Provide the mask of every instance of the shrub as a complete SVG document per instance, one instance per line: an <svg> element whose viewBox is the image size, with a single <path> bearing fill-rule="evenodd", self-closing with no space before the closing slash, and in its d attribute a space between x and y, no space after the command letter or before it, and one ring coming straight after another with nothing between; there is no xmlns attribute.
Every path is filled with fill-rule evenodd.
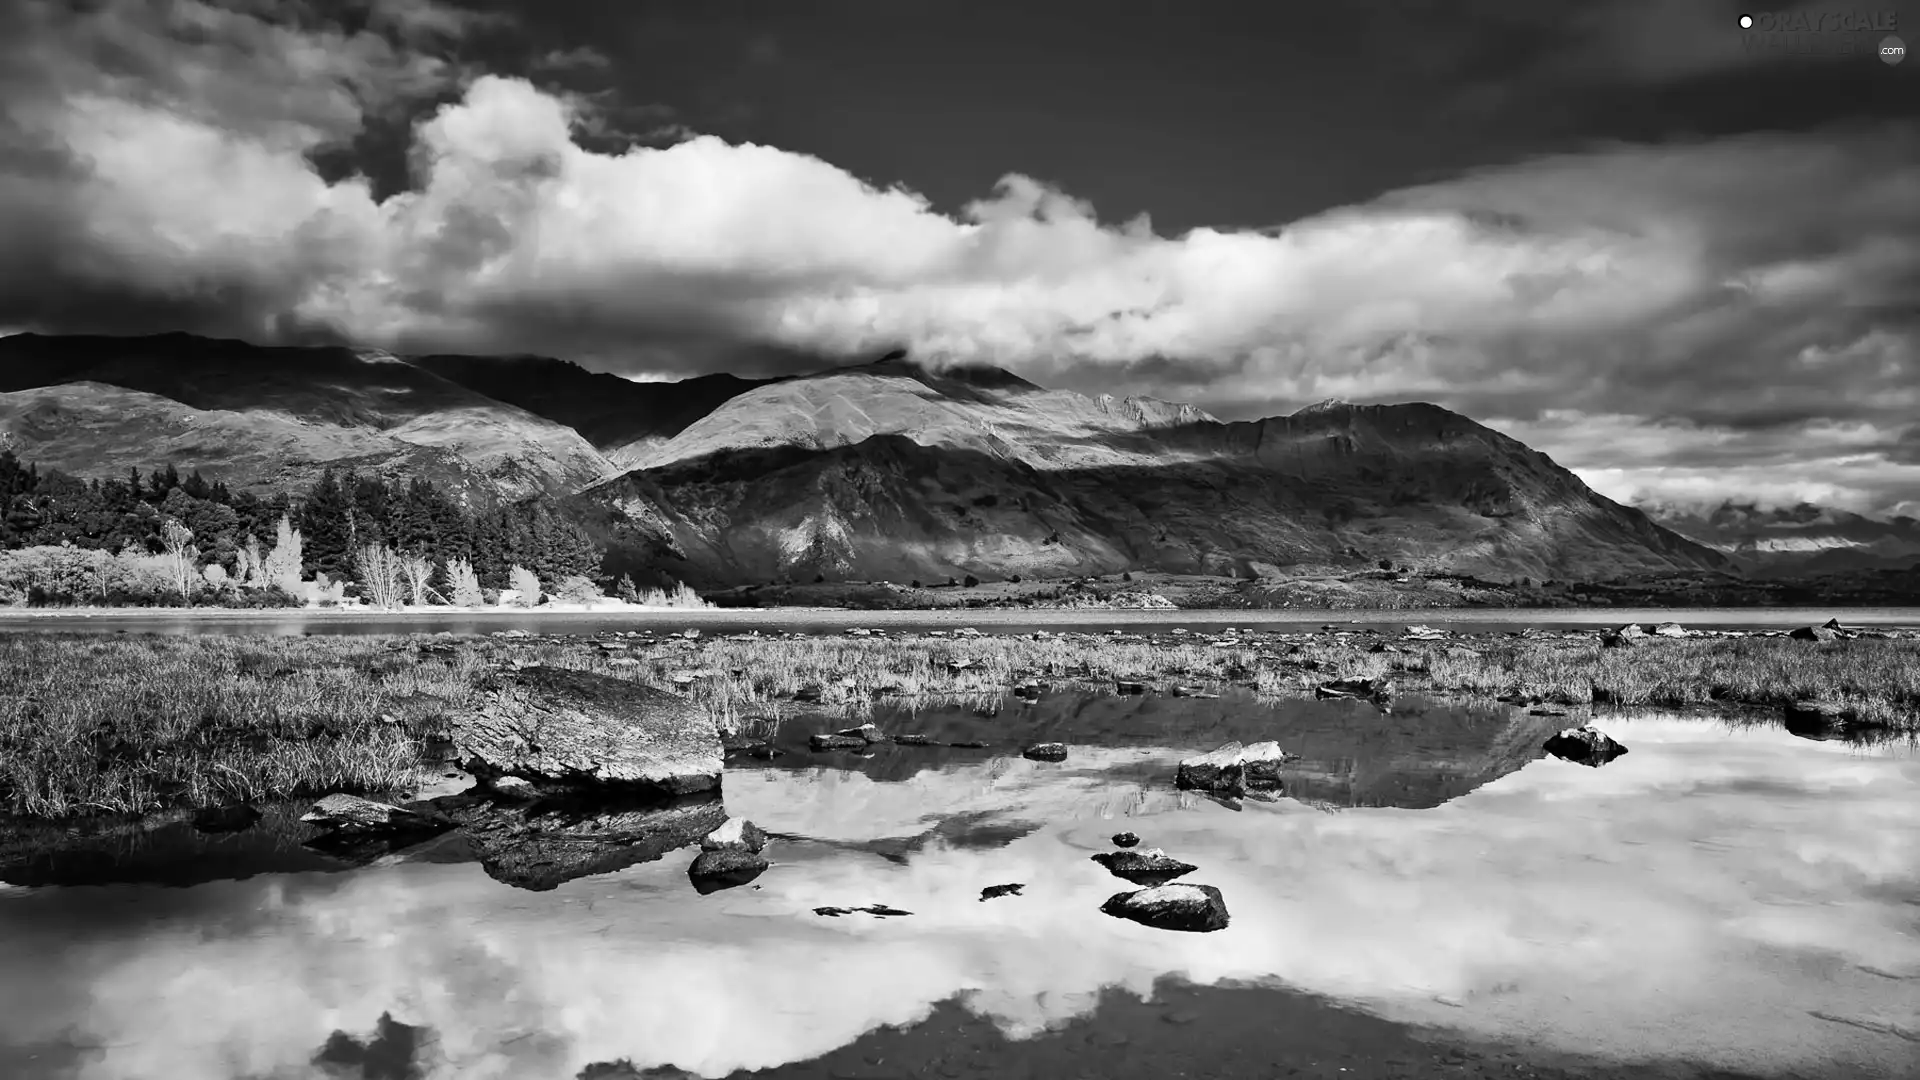
<svg viewBox="0 0 1920 1080"><path fill-rule="evenodd" d="M976 576L969 574L964 579L964 586L967 588L973 588L979 586L979 580Z"/></svg>
<svg viewBox="0 0 1920 1080"><path fill-rule="evenodd" d="M452 559L446 564L448 581L452 605L463 607L476 607L489 605L497 602L497 592L491 595L482 589L471 563L463 559Z"/></svg>
<svg viewBox="0 0 1920 1080"><path fill-rule="evenodd" d="M516 591L518 604L530 608L539 604L542 596L542 588L538 578L532 571L516 564L511 567L509 573L510 587Z"/></svg>
<svg viewBox="0 0 1920 1080"><path fill-rule="evenodd" d="M586 604L603 598L604 595L600 587L587 577L579 575L572 575L563 579L555 589L552 598L555 602L574 604Z"/></svg>

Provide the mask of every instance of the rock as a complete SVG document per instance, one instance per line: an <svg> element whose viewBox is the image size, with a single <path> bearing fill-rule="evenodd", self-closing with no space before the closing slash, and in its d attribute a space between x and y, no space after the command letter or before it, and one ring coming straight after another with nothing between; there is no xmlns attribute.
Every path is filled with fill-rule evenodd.
<svg viewBox="0 0 1920 1080"><path fill-rule="evenodd" d="M715 851L735 848L757 853L763 850L769 839L766 833L751 821L743 818L730 818L725 823L702 838L699 845L703 851Z"/></svg>
<svg viewBox="0 0 1920 1080"><path fill-rule="evenodd" d="M419 812L349 794L333 794L320 799L300 820L332 831L354 833L403 832L423 829L431 826L436 819Z"/></svg>
<svg viewBox="0 0 1920 1080"><path fill-rule="evenodd" d="M227 834L245 831L261 820L262 813L252 806L242 803L201 809L194 814L191 820L192 828L199 832L209 834Z"/></svg>
<svg viewBox="0 0 1920 1080"><path fill-rule="evenodd" d="M809 739L810 748L815 751L852 750L864 750L869 745L865 739L859 737L836 734L812 734Z"/></svg>
<svg viewBox="0 0 1920 1080"><path fill-rule="evenodd" d="M1176 786L1181 789L1206 791L1237 797L1249 791L1274 791L1280 787L1279 767L1290 758L1275 742L1268 741L1247 746L1236 742L1227 744L1209 753L1181 761L1176 772Z"/></svg>
<svg viewBox="0 0 1920 1080"><path fill-rule="evenodd" d="M1627 748L1593 726L1564 729L1548 739L1544 745L1545 751L1561 759L1595 768L1626 754Z"/></svg>
<svg viewBox="0 0 1920 1080"><path fill-rule="evenodd" d="M578 796L551 796L527 805L456 795L435 804L461 826L487 874L507 884L532 891L545 891L582 876L606 873L662 858L667 852L695 844L728 822L723 803L710 795L702 794L676 800L635 802L632 796L594 799Z"/></svg>
<svg viewBox="0 0 1920 1080"><path fill-rule="evenodd" d="M1831 630L1837 633L1845 632L1845 628L1838 622L1837 618L1831 618L1824 624L1822 624L1822 628Z"/></svg>
<svg viewBox="0 0 1920 1080"><path fill-rule="evenodd" d="M1093 855L1091 859L1107 868L1114 875L1139 885L1156 886L1193 872L1197 867L1172 858L1159 848L1117 851Z"/></svg>
<svg viewBox="0 0 1920 1080"><path fill-rule="evenodd" d="M1147 693L1149 688L1145 682L1134 680L1116 680L1115 687L1117 693L1125 695L1138 695Z"/></svg>
<svg viewBox="0 0 1920 1080"><path fill-rule="evenodd" d="M1624 648L1631 647L1634 639L1614 631L1602 631L1599 636L1599 643L1602 648Z"/></svg>
<svg viewBox="0 0 1920 1080"><path fill-rule="evenodd" d="M1132 832L1121 832L1113 835L1111 839L1115 846L1122 848L1130 848L1135 846L1140 842L1140 838Z"/></svg>
<svg viewBox="0 0 1920 1080"><path fill-rule="evenodd" d="M909 746L929 746L933 744L933 740L927 735L914 733L897 735L893 737L893 742L898 745Z"/></svg>
<svg viewBox="0 0 1920 1080"><path fill-rule="evenodd" d="M846 729L836 732L835 736L858 739L867 744L875 744L889 741L887 736L881 733L875 725L868 723L855 728Z"/></svg>
<svg viewBox="0 0 1920 1080"><path fill-rule="evenodd" d="M506 685L475 707L453 717L454 757L464 769L485 782L509 775L524 778L540 789L612 788L670 797L718 789L724 761L719 735L713 721L676 694L612 676L536 665L504 678Z"/></svg>
<svg viewBox="0 0 1920 1080"><path fill-rule="evenodd" d="M1113 895L1099 909L1106 914L1163 930L1190 932L1208 932L1223 929L1229 924L1229 915L1219 889L1208 885L1169 884Z"/></svg>
<svg viewBox="0 0 1920 1080"><path fill-rule="evenodd" d="M1049 762L1060 762L1066 760L1068 751L1065 744L1056 742L1038 744L1024 748L1022 756L1030 760Z"/></svg>
<svg viewBox="0 0 1920 1080"><path fill-rule="evenodd" d="M1830 642L1836 640L1839 635L1835 630L1823 625L1799 627L1792 630L1787 636L1793 640L1821 642Z"/></svg>
<svg viewBox="0 0 1920 1080"><path fill-rule="evenodd" d="M1024 885L1019 883L990 886L983 889L980 896L980 902L992 899L1011 895L1015 896L1020 895Z"/></svg>
<svg viewBox="0 0 1920 1080"><path fill-rule="evenodd" d="M697 892L704 895L746 884L755 879L770 866L769 860L755 851L742 846L703 850L689 867L688 875Z"/></svg>
<svg viewBox="0 0 1920 1080"><path fill-rule="evenodd" d="M794 701L804 703L818 703L824 696L824 689L818 686L806 686L794 692Z"/></svg>
<svg viewBox="0 0 1920 1080"><path fill-rule="evenodd" d="M949 747L965 749L983 749L988 748L989 743L981 740L958 740L949 743Z"/></svg>
<svg viewBox="0 0 1920 1080"><path fill-rule="evenodd" d="M1657 636L1676 638L1681 638L1689 636L1689 631L1678 623L1670 622L1664 622L1655 627L1652 633Z"/></svg>
<svg viewBox="0 0 1920 1080"><path fill-rule="evenodd" d="M513 799L529 799L537 797L538 793L532 783L518 776L502 776L494 779L488 786L494 794Z"/></svg>
<svg viewBox="0 0 1920 1080"><path fill-rule="evenodd" d="M1624 638L1636 638L1645 636L1645 630L1636 623L1629 623L1613 631Z"/></svg>
<svg viewBox="0 0 1920 1080"><path fill-rule="evenodd" d="M1564 717L1568 715L1566 710L1558 708L1537 708L1529 710L1528 715L1541 717L1558 718Z"/></svg>

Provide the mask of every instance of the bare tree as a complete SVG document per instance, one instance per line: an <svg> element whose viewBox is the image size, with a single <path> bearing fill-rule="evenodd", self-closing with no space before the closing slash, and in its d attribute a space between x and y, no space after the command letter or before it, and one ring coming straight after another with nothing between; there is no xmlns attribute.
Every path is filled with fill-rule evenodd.
<svg viewBox="0 0 1920 1080"><path fill-rule="evenodd" d="M417 607L426 606L429 602L429 595L438 595L429 585L434 572L434 564L427 556L420 554L408 554L400 557L399 566L411 596L411 604Z"/></svg>
<svg viewBox="0 0 1920 1080"><path fill-rule="evenodd" d="M404 577L401 557L391 549L379 544L368 543L359 548L356 555L356 569L367 598L374 606L386 609L401 608L404 598Z"/></svg>
<svg viewBox="0 0 1920 1080"><path fill-rule="evenodd" d="M181 596L183 605L189 603L189 586L200 577L196 569L198 553L192 544L193 532L178 520L168 519L162 529L161 537L165 553L166 567L170 579Z"/></svg>

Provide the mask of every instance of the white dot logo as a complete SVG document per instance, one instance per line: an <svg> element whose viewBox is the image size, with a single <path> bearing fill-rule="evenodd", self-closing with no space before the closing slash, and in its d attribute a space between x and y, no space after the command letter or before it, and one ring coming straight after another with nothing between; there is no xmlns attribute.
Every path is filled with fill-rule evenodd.
<svg viewBox="0 0 1920 1080"><path fill-rule="evenodd" d="M1902 39L1897 36L1889 35L1879 43L1879 54L1884 63L1890 65L1897 65L1904 59L1906 48Z"/></svg>
<svg viewBox="0 0 1920 1080"><path fill-rule="evenodd" d="M1742 29L1750 29L1754 23L1753 16L1744 14L1739 17L1739 24Z"/></svg>

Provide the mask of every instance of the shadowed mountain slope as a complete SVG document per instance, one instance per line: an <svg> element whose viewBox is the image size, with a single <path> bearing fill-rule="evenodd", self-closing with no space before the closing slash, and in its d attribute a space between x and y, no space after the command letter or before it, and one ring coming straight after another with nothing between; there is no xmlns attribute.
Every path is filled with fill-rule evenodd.
<svg viewBox="0 0 1920 1080"><path fill-rule="evenodd" d="M1883 520L1842 510L1807 503L1771 508L1728 501L1711 508L1685 507L1666 504L1644 505L1643 509L1659 524L1728 555L1736 564L1762 577L1790 577L1869 570L1904 569L1920 564L1920 520L1905 516Z"/></svg>
<svg viewBox="0 0 1920 1080"><path fill-rule="evenodd" d="M46 336L23 334L0 339L0 410L22 418L16 451L31 459L43 458L84 476L120 472L128 464L151 465L165 457L241 487L278 486L330 463L352 463L374 471L423 471L444 480L453 473L507 497L571 492L614 475L613 467L573 429L500 402L383 353L335 347L266 347L176 333L144 337Z"/></svg>

